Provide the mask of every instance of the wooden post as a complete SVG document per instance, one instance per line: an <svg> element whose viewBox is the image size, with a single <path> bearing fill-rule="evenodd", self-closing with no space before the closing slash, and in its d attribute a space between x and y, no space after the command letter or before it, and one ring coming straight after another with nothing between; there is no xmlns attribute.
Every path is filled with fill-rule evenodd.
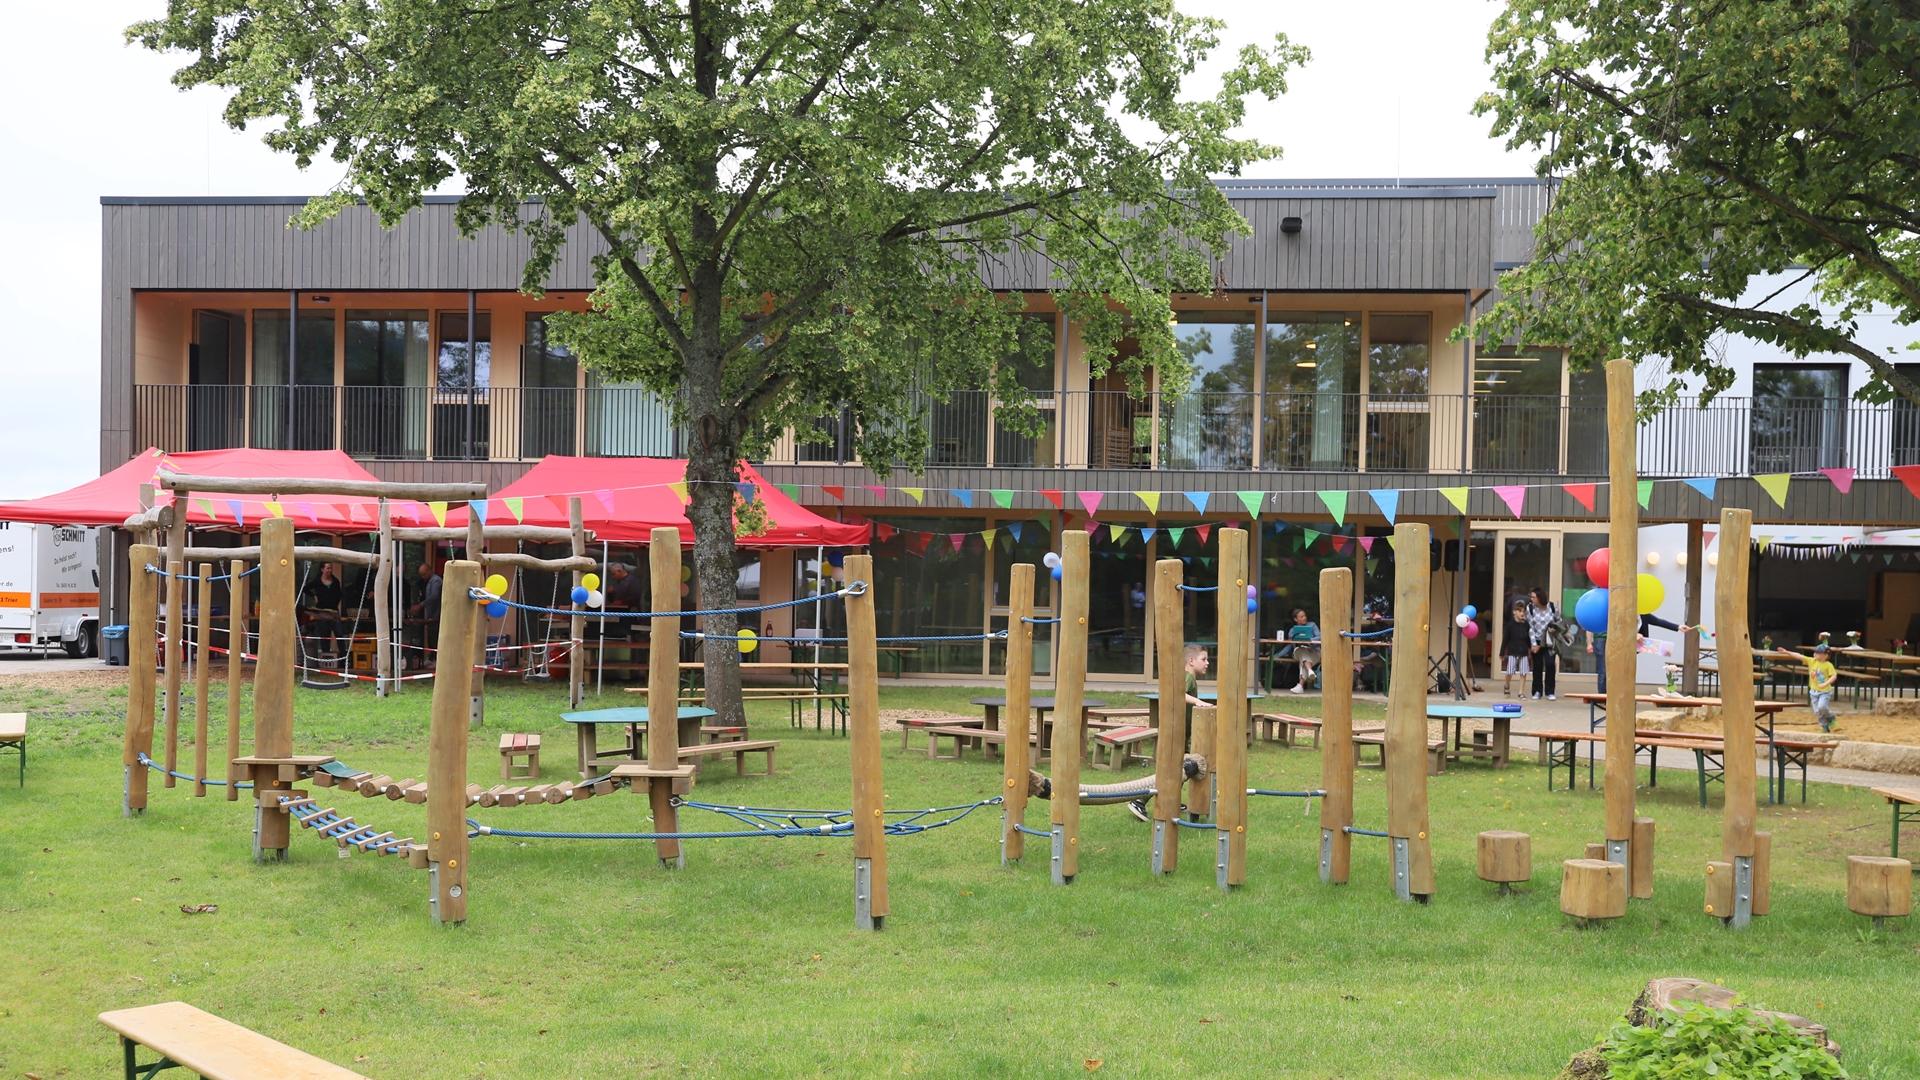
<svg viewBox="0 0 1920 1080"><path fill-rule="evenodd" d="M577 709L583 701L586 657L584 604L570 604L573 614L569 616L567 657L569 697L570 707ZM587 555L581 500L579 496L571 496L568 501L569 519L571 535L571 553L575 558ZM584 572L576 570L572 575L572 587L581 587Z"/></svg>
<svg viewBox="0 0 1920 1080"><path fill-rule="evenodd" d="M1088 614L1090 590L1089 537L1083 529L1061 533L1061 571L1053 742L1052 747L1052 798L1050 803L1053 879L1056 884L1070 884L1077 875L1080 822L1079 798L1082 756L1085 749L1084 708L1088 636Z"/></svg>
<svg viewBox="0 0 1920 1080"><path fill-rule="evenodd" d="M1174 873L1177 866L1178 826L1174 825L1184 787L1184 755L1186 743L1186 706L1184 688L1184 626L1180 589L1183 564L1179 559L1161 559L1156 563L1154 589L1155 634L1158 663L1159 720L1155 754L1156 772L1151 871L1155 875Z"/></svg>
<svg viewBox="0 0 1920 1080"><path fill-rule="evenodd" d="M1699 690L1700 637L1698 628L1701 621L1703 572L1704 522L1696 520L1687 523L1685 586L1683 622L1687 628L1682 637L1682 692L1689 696L1698 696Z"/></svg>
<svg viewBox="0 0 1920 1080"><path fill-rule="evenodd" d="M180 720L182 666L184 661L181 635L185 602L185 562L175 559L167 561L164 657L164 684L166 731L164 766L168 771L163 780L164 788L173 788L176 784L177 756Z"/></svg>
<svg viewBox="0 0 1920 1080"><path fill-rule="evenodd" d="M1326 792L1321 801L1320 877L1324 883L1347 884L1351 858L1351 835L1345 830L1353 824L1353 781L1354 761L1352 707L1352 641L1344 635L1350 630L1351 606L1355 576L1350 568L1336 567L1321 570L1319 607L1322 620L1322 767L1320 787Z"/></svg>
<svg viewBox="0 0 1920 1080"><path fill-rule="evenodd" d="M258 758L286 758L293 750L293 698L297 652L296 596L293 521L287 517L266 518L261 525L260 645L254 683L254 756ZM290 790L292 778L273 765L255 765L252 770L256 805L255 859L284 857L289 841L289 820L276 795Z"/></svg>
<svg viewBox="0 0 1920 1080"><path fill-rule="evenodd" d="M226 782L225 799L237 802L239 795L237 784L239 776L233 762L240 754L240 717L250 597L249 579L244 575L248 564L234 559L229 567L229 629L227 667L226 757L223 771Z"/></svg>
<svg viewBox="0 0 1920 1080"><path fill-rule="evenodd" d="M657 772L671 771L678 766L678 667L680 618L676 615L657 616L650 621L647 754L649 768ZM656 612L678 612L681 562L680 533L674 527L652 529L649 544L652 608ZM656 831L677 832L677 809L673 803L672 779L657 775L648 777L648 794ZM661 864L670 868L684 867L684 855L677 840L656 840L656 851Z"/></svg>
<svg viewBox="0 0 1920 1080"><path fill-rule="evenodd" d="M195 769L194 798L205 798L209 759L207 743L208 738L212 629L213 565L203 562L199 567L197 606L198 614L196 641L195 690Z"/></svg>
<svg viewBox="0 0 1920 1080"><path fill-rule="evenodd" d="M1395 620L1384 763L1388 788L1388 840L1393 849L1395 892L1402 899L1429 900L1435 889L1428 821L1426 688L1430 606L1428 567L1419 554L1429 550L1430 530L1425 523L1402 523L1395 525L1396 579Z"/></svg>
<svg viewBox="0 0 1920 1080"><path fill-rule="evenodd" d="M391 532L390 506L383 497L378 503L378 528L375 551L378 558L374 572L373 599L376 641L375 652L376 696L385 698L399 685L392 680L395 670L392 626L391 593L396 553Z"/></svg>
<svg viewBox="0 0 1920 1080"><path fill-rule="evenodd" d="M1721 512L1715 610L1718 637L1722 703L1724 803L1721 858L1733 866L1732 907L1719 913L1734 927L1744 927L1752 914L1752 896L1761 885L1755 882L1756 765L1753 684L1743 674L1753 669L1748 613L1751 510L1730 508Z"/></svg>
<svg viewBox="0 0 1920 1080"><path fill-rule="evenodd" d="M1238 528L1224 528L1218 533L1220 569L1216 599L1221 665L1217 679L1217 707L1212 751L1219 763L1212 768L1216 777L1217 825L1216 885L1225 891L1245 884L1248 809L1247 776L1248 688L1249 670L1247 659L1249 620L1247 589L1251 575L1248 559L1248 532Z"/></svg>
<svg viewBox="0 0 1920 1080"><path fill-rule="evenodd" d="M883 775L878 722L878 670L872 558L865 554L847 555L844 566L847 581L864 583L864 589L847 597L847 622L849 645L849 730L854 828L855 894L855 922L858 929L882 930L889 911L888 875L885 836Z"/></svg>
<svg viewBox="0 0 1920 1080"><path fill-rule="evenodd" d="M1025 836L1021 832L1027 800L1030 757L1027 737L1033 726L1031 699L1033 655L1033 627L1031 622L1034 588L1034 566L1030 563L1016 563L1011 566L1005 666L1005 732L1007 736L1003 756L1002 864L1023 858Z"/></svg>
<svg viewBox="0 0 1920 1080"><path fill-rule="evenodd" d="M438 647L443 662L436 667L432 693L427 802L431 916L439 924L461 924L466 920L469 867L469 840L465 821L471 703L468 674L443 659L463 655L470 647L474 625L480 618L479 605L469 597L469 590L482 584L482 564L472 560L449 561L442 569L443 596Z"/></svg>
<svg viewBox="0 0 1920 1080"><path fill-rule="evenodd" d="M146 808L149 770L138 759L151 753L155 720L156 644L154 630L157 613L157 577L147 569L156 565L160 550L151 544L131 544L128 557L129 589L129 689L127 723L123 754L123 815L132 817Z"/></svg>
<svg viewBox="0 0 1920 1080"><path fill-rule="evenodd" d="M490 622L483 609L475 612L469 641L467 645L470 695L470 723L475 729L484 726L485 711L486 641ZM468 508L466 548L468 559L481 567L483 579L485 575L485 541L480 516L470 501ZM443 576L443 609L445 601L445 581ZM442 652L441 657L444 661L450 654ZM460 598L466 599L464 592Z"/></svg>
<svg viewBox="0 0 1920 1080"><path fill-rule="evenodd" d="M1604 798L1604 837L1608 859L1630 868L1633 861L1630 852L1635 816L1635 717L1636 713L1638 516L1635 404L1632 362L1616 359L1606 364L1609 471L1609 602L1605 658L1608 678ZM1628 893L1635 892L1629 879Z"/></svg>

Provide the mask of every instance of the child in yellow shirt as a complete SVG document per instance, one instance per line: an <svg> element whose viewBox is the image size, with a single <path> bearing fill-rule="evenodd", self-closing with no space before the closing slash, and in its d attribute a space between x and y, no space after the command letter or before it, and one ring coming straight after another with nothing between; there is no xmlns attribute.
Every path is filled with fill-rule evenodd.
<svg viewBox="0 0 1920 1080"><path fill-rule="evenodd" d="M1813 657L1808 666L1809 678L1809 699L1810 707L1823 732L1832 731L1834 719L1832 707L1833 692L1837 677L1835 666L1830 660L1830 649L1824 641L1815 646Z"/></svg>

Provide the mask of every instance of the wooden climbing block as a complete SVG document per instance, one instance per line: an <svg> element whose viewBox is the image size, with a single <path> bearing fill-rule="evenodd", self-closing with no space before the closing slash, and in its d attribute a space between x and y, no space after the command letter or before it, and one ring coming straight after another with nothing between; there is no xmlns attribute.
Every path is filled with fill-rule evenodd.
<svg viewBox="0 0 1920 1080"><path fill-rule="evenodd" d="M1482 831L1477 838L1478 876L1483 880L1504 885L1530 880L1532 871L1530 837L1527 833L1505 830Z"/></svg>
<svg viewBox="0 0 1920 1080"><path fill-rule="evenodd" d="M1912 863L1905 859L1870 856L1848 856L1847 861L1847 905L1852 912L1879 920L1890 917L1902 917L1910 914L1912 906Z"/></svg>
<svg viewBox="0 0 1920 1080"><path fill-rule="evenodd" d="M1595 859L1569 859L1564 862L1560 901L1562 913L1583 920L1611 919L1625 916L1627 901L1626 866Z"/></svg>
<svg viewBox="0 0 1920 1080"><path fill-rule="evenodd" d="M540 760L541 735L534 733L502 733L499 742L499 751L501 759L501 779L506 780L526 778L536 778L540 772Z"/></svg>

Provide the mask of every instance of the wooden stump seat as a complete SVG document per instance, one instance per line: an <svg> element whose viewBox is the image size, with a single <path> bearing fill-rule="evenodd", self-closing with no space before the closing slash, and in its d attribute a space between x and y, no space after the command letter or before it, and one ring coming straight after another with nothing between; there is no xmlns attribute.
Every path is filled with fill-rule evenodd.
<svg viewBox="0 0 1920 1080"><path fill-rule="evenodd" d="M1479 833L1477 839L1477 871L1479 879L1499 884L1502 895L1510 891L1512 884L1530 880L1532 872L1530 835L1523 832L1503 830L1490 830Z"/></svg>
<svg viewBox="0 0 1920 1080"><path fill-rule="evenodd" d="M1912 863L1905 859L1870 856L1848 856L1847 861L1847 905L1852 912L1873 918L1875 929L1881 928L1885 918L1909 916L1912 908Z"/></svg>
<svg viewBox="0 0 1920 1080"><path fill-rule="evenodd" d="M1624 916L1627 904L1627 886L1626 867L1622 864L1584 858L1564 860L1560 901L1561 911L1585 924Z"/></svg>
<svg viewBox="0 0 1920 1080"><path fill-rule="evenodd" d="M540 754L541 738L540 734L502 733L498 744L501 761L501 776L503 780L534 778L540 774Z"/></svg>

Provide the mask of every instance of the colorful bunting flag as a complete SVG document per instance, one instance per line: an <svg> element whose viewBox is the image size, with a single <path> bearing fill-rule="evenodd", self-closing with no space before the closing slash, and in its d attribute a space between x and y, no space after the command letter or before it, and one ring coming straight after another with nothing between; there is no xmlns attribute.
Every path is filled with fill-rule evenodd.
<svg viewBox="0 0 1920 1080"><path fill-rule="evenodd" d="M683 481L669 483L669 488L683 505L690 504L690 489L688 483ZM612 515L614 511L614 505L612 499L612 494L609 490L601 501L608 515Z"/></svg>
<svg viewBox="0 0 1920 1080"><path fill-rule="evenodd" d="M1371 492L1371 497L1389 525L1395 524L1400 493L1397 489L1376 489Z"/></svg>
<svg viewBox="0 0 1920 1080"><path fill-rule="evenodd" d="M276 518L284 516L282 505L276 501L266 501L264 504L268 516Z"/></svg>
<svg viewBox="0 0 1920 1080"><path fill-rule="evenodd" d="M1056 510L1064 511L1063 492L1058 489L1043 489L1039 493L1043 498L1054 506Z"/></svg>
<svg viewBox="0 0 1920 1080"><path fill-rule="evenodd" d="M608 515L614 515L615 499L611 489L603 488L597 490L593 493L595 498L602 506ZM688 501L686 481L681 481L674 485L670 485L681 498L683 502Z"/></svg>
<svg viewBox="0 0 1920 1080"><path fill-rule="evenodd" d="M1857 471L1852 468L1823 468L1818 470L1829 479L1841 494L1848 494Z"/></svg>
<svg viewBox="0 0 1920 1080"><path fill-rule="evenodd" d="M1189 501L1196 513L1204 514L1211 494L1204 491L1189 491L1184 493L1185 498Z"/></svg>
<svg viewBox="0 0 1920 1080"><path fill-rule="evenodd" d="M1133 493L1147 509L1151 514L1157 514L1162 496L1162 492L1152 491L1135 491Z"/></svg>
<svg viewBox="0 0 1920 1080"><path fill-rule="evenodd" d="M1368 575L1373 575L1378 567L1379 560L1370 558L1365 561L1365 573Z"/></svg>
<svg viewBox="0 0 1920 1080"><path fill-rule="evenodd" d="M194 505L199 508L202 514L210 520L215 518L215 513L210 501L203 499L193 499Z"/></svg>
<svg viewBox="0 0 1920 1080"><path fill-rule="evenodd" d="M823 485L821 490L830 497L839 502L844 502L845 490L843 485Z"/></svg>
<svg viewBox="0 0 1920 1080"><path fill-rule="evenodd" d="M1209 535L1212 529L1212 525L1208 524L1194 526L1194 530L1203 546L1208 541Z"/></svg>
<svg viewBox="0 0 1920 1080"><path fill-rule="evenodd" d="M1769 535L1755 537L1758 553L1764 553L1773 540L1773 536Z"/></svg>
<svg viewBox="0 0 1920 1080"><path fill-rule="evenodd" d="M1523 512L1526 489L1523 485L1499 485L1494 487L1494 492L1508 507L1516 519L1523 517Z"/></svg>
<svg viewBox="0 0 1920 1080"><path fill-rule="evenodd" d="M227 500L227 505L232 513L236 525L244 527L245 522L242 503L238 500Z"/></svg>
<svg viewBox="0 0 1920 1080"><path fill-rule="evenodd" d="M1330 512L1336 524L1343 524L1349 496L1349 492L1345 490L1329 490L1327 491L1318 491L1317 495Z"/></svg>
<svg viewBox="0 0 1920 1080"><path fill-rule="evenodd" d="M965 540L965 534L956 533L950 535L948 538L955 553L962 552Z"/></svg>
<svg viewBox="0 0 1920 1080"><path fill-rule="evenodd" d="M924 500L925 489L921 487L901 487L897 489L904 493L917 504L922 504Z"/></svg>
<svg viewBox="0 0 1920 1080"><path fill-rule="evenodd" d="M524 522L524 499L520 497L507 497L502 500L517 524Z"/></svg>
<svg viewBox="0 0 1920 1080"><path fill-rule="evenodd" d="M964 507L971 509L974 504L974 497L971 489L949 489L950 496Z"/></svg>
<svg viewBox="0 0 1920 1080"><path fill-rule="evenodd" d="M1460 514L1465 515L1467 511L1468 494L1470 489L1466 487L1443 487L1438 490L1456 509Z"/></svg>
<svg viewBox="0 0 1920 1080"><path fill-rule="evenodd" d="M1023 523L1017 522L1010 522L1005 528L1011 535L1013 540L1017 542L1021 540L1023 531Z"/></svg>
<svg viewBox="0 0 1920 1080"><path fill-rule="evenodd" d="M1595 511L1597 489L1598 485L1594 483L1561 484L1562 489L1580 505L1589 512Z"/></svg>
<svg viewBox="0 0 1920 1080"><path fill-rule="evenodd" d="M1265 498L1265 493L1256 491L1241 491L1236 493L1249 514L1256 519L1259 517Z"/></svg>
<svg viewBox="0 0 1920 1080"><path fill-rule="evenodd" d="M1717 530L1703 530L1703 548L1712 544L1717 536Z"/></svg>
<svg viewBox="0 0 1920 1080"><path fill-rule="evenodd" d="M1310 550L1317 541L1324 534L1314 529L1310 528L1306 528L1302 530L1304 535L1303 546L1303 550Z"/></svg>
<svg viewBox="0 0 1920 1080"><path fill-rule="evenodd" d="M1655 481L1643 479L1636 482L1636 499L1639 506L1642 510L1648 509Z"/></svg>
<svg viewBox="0 0 1920 1080"><path fill-rule="evenodd" d="M1187 529L1184 527L1169 527L1167 531L1172 545L1177 548L1181 542Z"/></svg>
<svg viewBox="0 0 1920 1080"><path fill-rule="evenodd" d="M1385 538L1391 551L1397 552L1397 534L1389 534Z"/></svg>
<svg viewBox="0 0 1920 1080"><path fill-rule="evenodd" d="M884 541L891 539L899 530L889 525L882 523L875 523L874 527L876 536L879 540Z"/></svg>
<svg viewBox="0 0 1920 1080"><path fill-rule="evenodd" d="M1111 524L1108 526L1109 532L1109 539L1114 542L1118 542L1124 534L1125 530L1123 526L1116 524Z"/></svg>
<svg viewBox="0 0 1920 1080"><path fill-rule="evenodd" d="M1330 538L1333 548L1336 554L1344 553L1346 547L1350 539L1348 536L1336 534Z"/></svg>
<svg viewBox="0 0 1920 1080"><path fill-rule="evenodd" d="M991 489L990 494L994 503L1002 509L1011 508L1014 492L1009 489Z"/></svg>
<svg viewBox="0 0 1920 1080"><path fill-rule="evenodd" d="M1085 510L1086 515L1090 518L1096 515L1103 498L1103 492L1095 491L1080 491L1075 494Z"/></svg>
<svg viewBox="0 0 1920 1080"><path fill-rule="evenodd" d="M1772 499L1779 507L1784 509L1786 497L1791 479L1791 473L1776 473L1774 474L1757 475L1752 478Z"/></svg>
<svg viewBox="0 0 1920 1080"><path fill-rule="evenodd" d="M1714 499L1717 488L1717 479L1708 477L1686 479L1682 482L1694 489L1705 498L1709 500Z"/></svg>
<svg viewBox="0 0 1920 1080"><path fill-rule="evenodd" d="M776 483L775 487L790 500L798 501L801 493L800 485L784 483Z"/></svg>
<svg viewBox="0 0 1920 1080"><path fill-rule="evenodd" d="M863 485L864 489L873 495L877 501L884 501L887 493L887 489L884 485L874 484Z"/></svg>
<svg viewBox="0 0 1920 1080"><path fill-rule="evenodd" d="M1916 497L1920 497L1920 465L1902 465L1892 467L1890 471L1901 482L1908 492Z"/></svg>
<svg viewBox="0 0 1920 1080"><path fill-rule="evenodd" d="M1357 539L1364 553L1370 554L1377 539L1375 536L1362 536Z"/></svg>
<svg viewBox="0 0 1920 1080"><path fill-rule="evenodd" d="M1154 527L1144 527L1140 529L1143 542L1150 542L1158 530Z"/></svg>
<svg viewBox="0 0 1920 1080"><path fill-rule="evenodd" d="M488 501L487 499L469 501L469 510L483 527L486 525L488 513L487 509Z"/></svg>
<svg viewBox="0 0 1920 1080"><path fill-rule="evenodd" d="M434 501L427 504L437 526L444 527L447 513L447 503L442 501ZM278 508L273 504L267 504L274 509L275 516L278 516Z"/></svg>

